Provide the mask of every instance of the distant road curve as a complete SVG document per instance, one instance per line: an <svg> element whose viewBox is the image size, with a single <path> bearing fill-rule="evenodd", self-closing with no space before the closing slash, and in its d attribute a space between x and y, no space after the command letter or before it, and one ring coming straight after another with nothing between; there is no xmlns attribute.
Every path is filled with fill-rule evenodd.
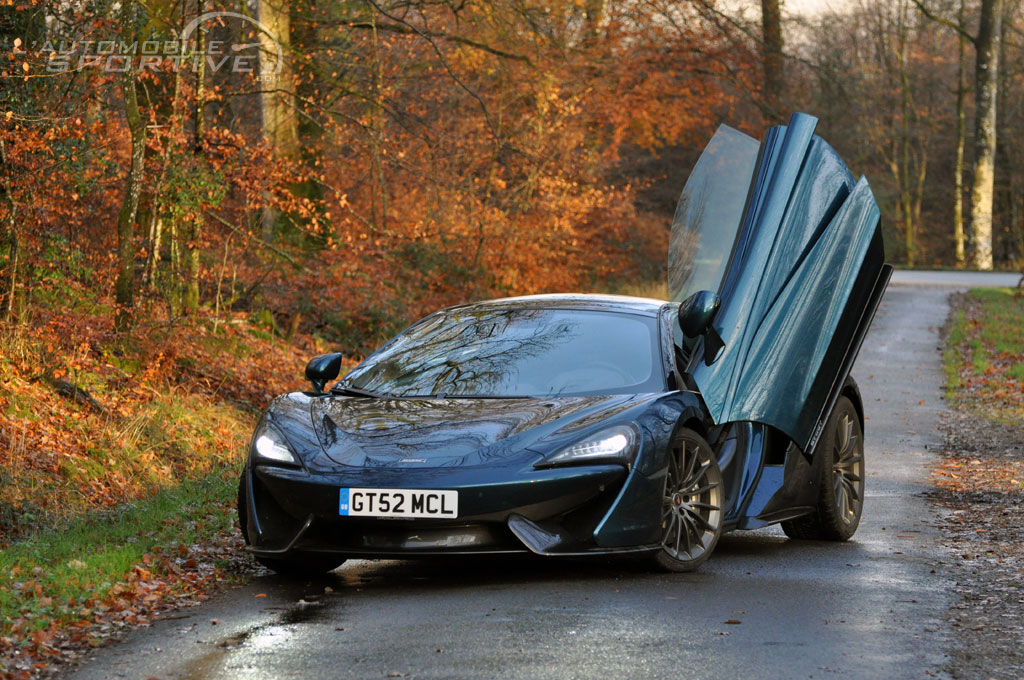
<svg viewBox="0 0 1024 680"><path fill-rule="evenodd" d="M895 284L910 285L945 286L956 288L989 287L1016 287L1021 278L1021 274L1009 272L946 271L900 270L896 270L893 275L891 282Z"/></svg>

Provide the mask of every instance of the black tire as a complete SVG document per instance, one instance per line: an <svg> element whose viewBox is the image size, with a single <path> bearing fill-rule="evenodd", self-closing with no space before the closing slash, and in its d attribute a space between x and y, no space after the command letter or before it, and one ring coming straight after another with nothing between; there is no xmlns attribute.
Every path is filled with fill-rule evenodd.
<svg viewBox="0 0 1024 680"><path fill-rule="evenodd" d="M273 558L254 556L256 561L265 567L281 575L292 577L313 577L332 571L344 563L346 559L327 555L305 554L298 554L281 558ZM237 496L237 512L242 535L246 545L251 545L247 529L247 517L248 503L246 491L245 474L240 478Z"/></svg>
<svg viewBox="0 0 1024 680"><path fill-rule="evenodd" d="M813 513L780 523L787 536L794 539L844 541L852 537L857 530L863 509L865 469L862 427L857 411L848 397L840 396L812 456L822 458L820 464L819 495L816 509Z"/></svg>
<svg viewBox="0 0 1024 680"><path fill-rule="evenodd" d="M672 439L669 467L662 499L662 546L652 558L659 569L674 572L689 572L698 568L712 553L721 534L724 516L722 510L724 504L722 476L716 457L708 444L698 433L686 428L680 428Z"/></svg>

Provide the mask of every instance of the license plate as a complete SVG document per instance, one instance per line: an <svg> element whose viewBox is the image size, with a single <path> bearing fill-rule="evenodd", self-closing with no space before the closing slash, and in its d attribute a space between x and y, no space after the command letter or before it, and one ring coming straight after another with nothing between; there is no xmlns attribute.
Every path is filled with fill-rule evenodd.
<svg viewBox="0 0 1024 680"><path fill-rule="evenodd" d="M339 499L339 516L411 518L456 518L458 514L458 492L453 490L387 489L341 488Z"/></svg>

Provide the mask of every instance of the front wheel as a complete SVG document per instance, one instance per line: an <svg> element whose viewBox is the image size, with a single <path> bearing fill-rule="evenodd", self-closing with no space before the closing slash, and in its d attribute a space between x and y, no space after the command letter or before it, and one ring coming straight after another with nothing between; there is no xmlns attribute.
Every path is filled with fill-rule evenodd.
<svg viewBox="0 0 1024 680"><path fill-rule="evenodd" d="M858 413L849 398L841 395L835 406L813 455L823 457L820 463L819 496L815 512L782 523L782 529L789 538L799 539L844 541L853 536L859 524L863 507L865 470L863 436Z"/></svg>
<svg viewBox="0 0 1024 680"><path fill-rule="evenodd" d="M669 464L662 501L662 536L661 547L654 557L657 567L674 572L687 572L695 570L711 555L721 534L723 521L723 491L722 476L716 457L707 442L693 430L682 428L674 435L670 451Z"/></svg>

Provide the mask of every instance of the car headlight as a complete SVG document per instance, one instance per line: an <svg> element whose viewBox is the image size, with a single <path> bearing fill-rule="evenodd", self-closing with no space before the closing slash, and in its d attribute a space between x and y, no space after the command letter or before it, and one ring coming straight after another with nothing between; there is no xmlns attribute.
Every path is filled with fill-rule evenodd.
<svg viewBox="0 0 1024 680"><path fill-rule="evenodd" d="M298 464L298 460L290 449L284 437L268 422L264 421L258 427L254 435L252 446L252 454L256 462L263 462L293 464Z"/></svg>
<svg viewBox="0 0 1024 680"><path fill-rule="evenodd" d="M594 462L619 462L629 467L634 461L640 437L636 427L632 425L621 425L606 429L546 457L537 463L534 467L546 467Z"/></svg>

